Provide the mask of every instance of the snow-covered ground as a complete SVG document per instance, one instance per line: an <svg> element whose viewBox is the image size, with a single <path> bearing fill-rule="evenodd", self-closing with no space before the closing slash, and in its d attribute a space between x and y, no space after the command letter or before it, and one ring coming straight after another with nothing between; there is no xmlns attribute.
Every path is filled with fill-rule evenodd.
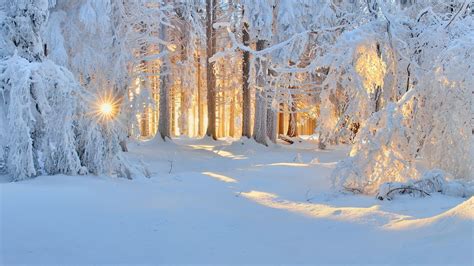
<svg viewBox="0 0 474 266"><path fill-rule="evenodd" d="M347 195L332 191L329 176L337 161L343 157L349 147L331 148L325 151L314 150L316 145L308 142L287 146L282 145L267 148L248 141L242 142L178 139L173 144L154 141L131 145L130 160L145 163L152 173L152 177L129 180L106 177L78 176L46 176L19 183L7 183L5 176L0 185L0 264L91 264L186 263L241 264L245 263L294 264L300 263L315 264L330 263L353 264L473 264L473 250L474 200L437 195L423 198L399 197L392 201L380 201L368 196Z"/></svg>

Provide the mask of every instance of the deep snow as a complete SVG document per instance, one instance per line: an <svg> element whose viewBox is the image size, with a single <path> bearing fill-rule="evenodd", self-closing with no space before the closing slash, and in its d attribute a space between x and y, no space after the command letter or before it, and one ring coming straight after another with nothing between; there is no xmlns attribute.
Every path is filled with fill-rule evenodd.
<svg viewBox="0 0 474 266"><path fill-rule="evenodd" d="M310 141L289 146L281 145L267 148L248 141L241 142L179 139L172 143L153 141L130 145L129 160L146 163L152 174L151 178L130 180L107 177L77 176L46 176L23 182L8 183L5 176L0 184L0 221L1 225L0 264L67 264L76 263L99 264L228 263L313 264L330 263L355 264L407 264L473 264L473 250L474 200L438 195L422 198L400 196L391 201L380 201L368 196L350 195L332 191L329 176L337 161L343 157L349 148L342 146L318 152Z"/></svg>

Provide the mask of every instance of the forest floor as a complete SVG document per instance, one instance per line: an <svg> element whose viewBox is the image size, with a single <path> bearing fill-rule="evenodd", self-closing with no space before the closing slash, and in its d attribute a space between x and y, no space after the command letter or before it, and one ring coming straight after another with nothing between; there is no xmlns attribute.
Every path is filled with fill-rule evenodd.
<svg viewBox="0 0 474 266"><path fill-rule="evenodd" d="M179 139L171 143L152 141L131 145L127 158L134 162L143 161L152 173L151 178L141 178L130 180L107 177L81 176L46 176L23 182L8 183L5 178L0 181L0 265L19 264L159 264L169 263L240 264L318 264L329 263L352 264L473 264L473 250L474 200L438 195L422 198L400 196L391 201L379 201L373 197L347 194L331 190L330 174L337 161L344 157L350 147L342 146L322 151L316 149L316 144L309 141L292 145L277 145L267 148L249 141L220 141Z"/></svg>

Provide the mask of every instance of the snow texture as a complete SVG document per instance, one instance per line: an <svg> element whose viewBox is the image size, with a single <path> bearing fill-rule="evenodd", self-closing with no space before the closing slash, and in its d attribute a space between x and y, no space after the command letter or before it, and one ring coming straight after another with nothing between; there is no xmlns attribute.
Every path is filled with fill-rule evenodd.
<svg viewBox="0 0 474 266"><path fill-rule="evenodd" d="M330 173L349 147L330 147L324 151L315 151L316 141L300 143L299 147L283 146L264 147L249 139L232 143L224 141L178 139L174 143L153 141L130 145L129 161L147 163L152 173L151 178L129 180L98 176L46 176L22 182L0 183L2 220L2 264L189 264L398 264L452 264L469 265L473 263L472 246L473 198L466 199L435 193L428 197L417 198L399 194L394 201L382 201L370 196L334 193L331 189ZM320 162L312 161L316 155Z"/></svg>

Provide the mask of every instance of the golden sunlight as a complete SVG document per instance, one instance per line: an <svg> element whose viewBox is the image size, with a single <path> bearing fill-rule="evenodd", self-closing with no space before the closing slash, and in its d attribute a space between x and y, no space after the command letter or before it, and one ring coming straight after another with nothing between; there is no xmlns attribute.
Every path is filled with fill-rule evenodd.
<svg viewBox="0 0 474 266"><path fill-rule="evenodd" d="M100 122L106 122L111 121L115 119L118 113L120 104L120 100L115 98L110 94L104 94L106 95L99 96L94 102L92 107L93 111L92 113L95 118Z"/></svg>
<svg viewBox="0 0 474 266"><path fill-rule="evenodd" d="M357 72L363 80L363 85L368 93L374 93L376 87L382 87L384 82L384 78L386 73L386 65L382 58L378 55L376 50L375 45L362 45L357 48L356 56L357 54L357 59L355 67Z"/></svg>
<svg viewBox="0 0 474 266"><path fill-rule="evenodd" d="M113 107L111 103L105 102L107 103L102 103L100 110L103 115L110 116L113 112Z"/></svg>
<svg viewBox="0 0 474 266"><path fill-rule="evenodd" d="M204 172L201 174L206 175L220 181L227 183L238 183L238 181L233 178L219 174L211 172Z"/></svg>

